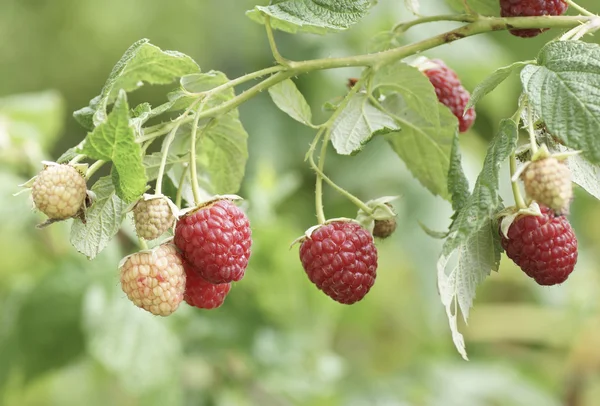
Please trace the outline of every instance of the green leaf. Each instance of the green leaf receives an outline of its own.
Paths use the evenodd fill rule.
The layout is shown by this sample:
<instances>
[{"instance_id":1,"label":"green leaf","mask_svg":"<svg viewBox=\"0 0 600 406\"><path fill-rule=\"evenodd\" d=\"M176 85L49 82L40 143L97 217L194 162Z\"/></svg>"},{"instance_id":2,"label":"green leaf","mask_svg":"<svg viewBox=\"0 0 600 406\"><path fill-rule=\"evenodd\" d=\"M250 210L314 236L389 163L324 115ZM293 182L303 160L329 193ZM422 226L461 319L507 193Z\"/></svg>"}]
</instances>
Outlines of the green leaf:
<instances>
[{"instance_id":1,"label":"green leaf","mask_svg":"<svg viewBox=\"0 0 600 406\"><path fill-rule=\"evenodd\" d=\"M476 87L472 93L467 105L465 111L474 106L485 96L491 92L514 72L522 68L527 65L527 62L516 62L508 66L500 68L495 71Z\"/></svg>"},{"instance_id":2,"label":"green leaf","mask_svg":"<svg viewBox=\"0 0 600 406\"><path fill-rule=\"evenodd\" d=\"M17 144L30 143L35 143L45 148L49 148L53 145L63 128L63 118L65 111L64 100L58 92L52 91L37 93L16 94L0 98L0 127L6 131L12 142Z\"/></svg>"},{"instance_id":3,"label":"green leaf","mask_svg":"<svg viewBox=\"0 0 600 406\"><path fill-rule=\"evenodd\" d=\"M592 196L600 200L600 167L591 163L580 155L567 157L567 165L571 172L573 182L581 187ZM557 144L555 148L559 153L573 152L573 150Z\"/></svg>"},{"instance_id":4,"label":"green leaf","mask_svg":"<svg viewBox=\"0 0 600 406\"><path fill-rule=\"evenodd\" d=\"M152 44L146 39L142 39L131 46L123 55L110 74L96 102L85 108L75 113L75 118L89 124L89 114L93 112L93 124L97 126L106 119L107 107L116 100L118 93L122 89L128 92L138 89L145 83L152 84L167 84L171 83L181 76L192 73L198 73L200 69L194 60L187 55L174 51L164 51Z\"/></svg>"},{"instance_id":5,"label":"green leaf","mask_svg":"<svg viewBox=\"0 0 600 406\"><path fill-rule=\"evenodd\" d=\"M100 96L97 96L90 100L89 105L78 110L73 113L73 116L78 123L85 129L89 131L93 130L95 126L94 121L94 115L97 110L99 106L100 100Z\"/></svg>"},{"instance_id":6,"label":"green leaf","mask_svg":"<svg viewBox=\"0 0 600 406\"><path fill-rule=\"evenodd\" d=\"M347 104L336 119L331 130L331 141L338 154L347 155L352 154L361 150L364 144L370 140L373 135L382 134L400 130L400 126L396 123L394 119L371 104L368 95L362 93L358 93L351 97Z\"/></svg>"},{"instance_id":7,"label":"green leaf","mask_svg":"<svg viewBox=\"0 0 600 406\"><path fill-rule=\"evenodd\" d=\"M248 157L247 142L248 136L239 119L239 114L236 108L226 114L214 119L200 121L198 132L199 138L196 146L197 153L198 177L211 185L211 192L218 194L236 193L239 189L244 176L246 162ZM204 92L229 81L225 74L214 71L206 74L192 75L182 78L182 86L189 92ZM183 155L189 152L191 125L180 128L183 133L177 135L171 149L176 155ZM232 99L235 95L233 89L227 89L214 95L206 102L204 109L211 108Z\"/></svg>"},{"instance_id":8,"label":"green leaf","mask_svg":"<svg viewBox=\"0 0 600 406\"><path fill-rule=\"evenodd\" d=\"M550 133L561 140L568 147L583 151L584 156L593 163L600 164L600 138L597 134L600 123L600 45L574 41L558 41L547 44L538 54L538 65L528 65L520 72L524 90L537 115L543 119Z\"/></svg>"},{"instance_id":9,"label":"green leaf","mask_svg":"<svg viewBox=\"0 0 600 406\"><path fill-rule=\"evenodd\" d=\"M92 357L117 376L127 389L136 394L141 394L171 381L179 372L181 356L181 345L178 337L170 331L163 319L155 316L133 305L118 288L108 292L99 285L94 285L86 292L83 310L85 323L84 327L88 340L88 350Z\"/></svg>"},{"instance_id":10,"label":"green leaf","mask_svg":"<svg viewBox=\"0 0 600 406\"><path fill-rule=\"evenodd\" d=\"M472 306L476 293L477 286L482 283L491 271L497 271L499 267L501 254L497 224L492 218L488 218L452 251L449 255L442 254L438 262L438 289L449 320L453 341L457 349L464 359L467 359L463 335L458 330L458 312L456 305L457 303L465 321L468 319L469 311ZM451 257L455 257L455 263L448 272L447 270Z\"/></svg>"},{"instance_id":11,"label":"green leaf","mask_svg":"<svg viewBox=\"0 0 600 406\"><path fill-rule=\"evenodd\" d=\"M462 167L459 139L458 131L454 137L452 146L450 166L448 176L448 189L452 198L452 207L455 212L459 212L465 205L470 195L468 180L467 180Z\"/></svg>"},{"instance_id":12,"label":"green leaf","mask_svg":"<svg viewBox=\"0 0 600 406\"><path fill-rule=\"evenodd\" d=\"M96 196L94 203L86 212L86 222L84 225L80 220L75 219L71 229L71 233L70 240L74 247L81 253L92 259L105 248L108 243L119 230L120 226L125 215L127 204L118 197L115 192L114 186L110 177L103 177L98 180L92 189Z\"/></svg>"},{"instance_id":13,"label":"green leaf","mask_svg":"<svg viewBox=\"0 0 600 406\"><path fill-rule=\"evenodd\" d=\"M143 162L144 166L146 170L148 181L152 181L157 178L162 158L162 152L156 152L145 156ZM172 154L167 155L166 168L165 172L168 171L173 164L178 163L187 162L189 159L184 159Z\"/></svg>"},{"instance_id":14,"label":"green leaf","mask_svg":"<svg viewBox=\"0 0 600 406\"><path fill-rule=\"evenodd\" d=\"M477 179L472 193L458 214L450 230L450 234L443 247L443 255L447 256L461 244L467 240L494 216L502 202L499 192L499 170L502 163L515 151L518 138L517 126L514 121L506 119L501 122L499 131L490 144L485 158L482 170Z\"/></svg>"},{"instance_id":15,"label":"green leaf","mask_svg":"<svg viewBox=\"0 0 600 406\"><path fill-rule=\"evenodd\" d=\"M312 115L310 107L302 94L290 78L271 87L268 91L273 101L277 106L280 109L294 119L306 125L311 126Z\"/></svg>"},{"instance_id":16,"label":"green leaf","mask_svg":"<svg viewBox=\"0 0 600 406\"><path fill-rule=\"evenodd\" d=\"M439 103L433 87L427 77L414 67L399 62L384 67L375 74L372 85L375 94L384 99L381 103L387 113L400 124L401 131L388 134L386 137L392 148L406 164L408 168L421 183L435 195L439 195L446 199L450 199L448 188L448 178L453 140L458 127L457 119L448 108Z\"/></svg>"},{"instance_id":17,"label":"green leaf","mask_svg":"<svg viewBox=\"0 0 600 406\"><path fill-rule=\"evenodd\" d=\"M113 162L113 180L118 196L128 203L133 202L144 193L146 186L146 177L144 167L142 163L141 148L135 139L134 130L129 121L129 110L125 92L121 91L113 109L109 115L107 121L96 127L93 132L88 134L83 145L81 152L91 158Z\"/></svg>"},{"instance_id":18,"label":"green leaf","mask_svg":"<svg viewBox=\"0 0 600 406\"><path fill-rule=\"evenodd\" d=\"M282 0L268 6L258 6L246 13L251 19L261 24L265 24L265 15L270 16L272 28L294 33L299 31L320 34L324 34L330 31L338 31L345 30L365 16L371 6L370 0Z\"/></svg>"}]
</instances>

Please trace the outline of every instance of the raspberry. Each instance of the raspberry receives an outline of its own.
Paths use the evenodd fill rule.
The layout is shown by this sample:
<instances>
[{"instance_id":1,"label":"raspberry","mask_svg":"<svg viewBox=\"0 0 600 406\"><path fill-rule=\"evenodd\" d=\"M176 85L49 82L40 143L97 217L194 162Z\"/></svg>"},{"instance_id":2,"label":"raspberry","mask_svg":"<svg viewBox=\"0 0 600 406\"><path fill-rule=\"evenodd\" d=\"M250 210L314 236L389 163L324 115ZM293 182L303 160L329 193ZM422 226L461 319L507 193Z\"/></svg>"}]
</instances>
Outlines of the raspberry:
<instances>
[{"instance_id":1,"label":"raspberry","mask_svg":"<svg viewBox=\"0 0 600 406\"><path fill-rule=\"evenodd\" d=\"M568 8L568 4L563 0L500 0L501 14L502 17L537 16L547 15L556 16L564 14ZM548 29L517 29L509 31L511 34L522 38L534 37L547 30Z\"/></svg>"},{"instance_id":2,"label":"raspberry","mask_svg":"<svg viewBox=\"0 0 600 406\"><path fill-rule=\"evenodd\" d=\"M63 220L75 216L79 211L84 203L87 191L85 178L74 167L67 165L52 164L47 166L38 174L33 183L32 188L32 195L35 206L52 220Z\"/></svg>"},{"instance_id":3,"label":"raspberry","mask_svg":"<svg viewBox=\"0 0 600 406\"><path fill-rule=\"evenodd\" d=\"M521 175L527 195L537 202L554 210L557 214L567 213L571 201L573 196L572 187L571 172L565 163L560 161L553 157L549 157L529 163Z\"/></svg>"},{"instance_id":4,"label":"raspberry","mask_svg":"<svg viewBox=\"0 0 600 406\"><path fill-rule=\"evenodd\" d=\"M221 199L195 209L180 218L176 225L174 241L186 260L195 268L204 279L215 284L232 282L242 279L249 260L252 240L249 221L245 214L230 200Z\"/></svg>"},{"instance_id":5,"label":"raspberry","mask_svg":"<svg viewBox=\"0 0 600 406\"><path fill-rule=\"evenodd\" d=\"M353 222L343 221L337 221L321 226L312 232L311 236L303 241L299 251L302 264L310 280L321 290L335 301L345 304L351 304L361 300L369 291L375 282L377 265L377 251L370 233L359 225Z\"/></svg>"},{"instance_id":6,"label":"raspberry","mask_svg":"<svg viewBox=\"0 0 600 406\"><path fill-rule=\"evenodd\" d=\"M577 261L577 240L569 222L564 216L557 216L548 208L540 205L542 216L527 215L516 219L508 229L508 238L501 233L501 244L509 257L529 276L541 285L553 285L563 283L572 272Z\"/></svg>"},{"instance_id":7,"label":"raspberry","mask_svg":"<svg viewBox=\"0 0 600 406\"><path fill-rule=\"evenodd\" d=\"M153 240L159 237L169 229L175 223L175 217L169 199L163 196L140 200L135 206L133 211L136 230L139 237L149 240Z\"/></svg>"},{"instance_id":8,"label":"raspberry","mask_svg":"<svg viewBox=\"0 0 600 406\"><path fill-rule=\"evenodd\" d=\"M122 290L126 293L129 299L137 306L155 315L168 316L176 310L183 299L186 282L185 272L180 255L173 244L163 244L149 251L139 252L126 257L120 268L120 277Z\"/></svg>"},{"instance_id":9,"label":"raspberry","mask_svg":"<svg viewBox=\"0 0 600 406\"><path fill-rule=\"evenodd\" d=\"M444 62L440 60L431 60L430 62L438 66L427 68L424 72L427 76L434 87L439 101L450 109L457 118L459 122L459 132L466 132L472 125L475 119L476 115L474 108L471 108L465 112L464 110L470 98L470 94L462 85L459 78L453 70L446 66Z\"/></svg>"},{"instance_id":10,"label":"raspberry","mask_svg":"<svg viewBox=\"0 0 600 406\"><path fill-rule=\"evenodd\" d=\"M201 277L197 270L184 260L183 263L186 275L186 284L184 296L184 300L191 306L203 309L212 309L220 307L224 301L231 288L231 283L213 284Z\"/></svg>"}]
</instances>

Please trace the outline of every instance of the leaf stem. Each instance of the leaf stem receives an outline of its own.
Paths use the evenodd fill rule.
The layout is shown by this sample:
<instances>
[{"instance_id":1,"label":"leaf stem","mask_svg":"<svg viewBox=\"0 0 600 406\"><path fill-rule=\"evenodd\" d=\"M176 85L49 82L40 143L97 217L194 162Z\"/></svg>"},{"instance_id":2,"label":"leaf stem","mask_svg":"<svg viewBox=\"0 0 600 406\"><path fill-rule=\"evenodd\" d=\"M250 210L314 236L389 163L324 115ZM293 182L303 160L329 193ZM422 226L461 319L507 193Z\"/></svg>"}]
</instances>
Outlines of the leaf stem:
<instances>
[{"instance_id":1,"label":"leaf stem","mask_svg":"<svg viewBox=\"0 0 600 406\"><path fill-rule=\"evenodd\" d=\"M533 114L531 105L528 105L527 109L528 117L528 131L529 135L530 147L532 155L534 155L538 152L538 147L535 132L533 120Z\"/></svg>"},{"instance_id":2,"label":"leaf stem","mask_svg":"<svg viewBox=\"0 0 600 406\"><path fill-rule=\"evenodd\" d=\"M161 161L157 177L155 189L155 194L160 195L162 191L162 183L167 160L170 146L173 141L178 130L182 123L182 120L177 120L175 126L171 130L165 140L162 147L162 151ZM189 107L182 115L182 117L186 117L190 113L200 100L200 98L192 103Z\"/></svg>"},{"instance_id":3,"label":"leaf stem","mask_svg":"<svg viewBox=\"0 0 600 406\"><path fill-rule=\"evenodd\" d=\"M265 24L266 32L270 48L273 56L275 60L279 65L284 66L288 66L288 61L284 58L283 58L278 49L276 43L274 36L273 30L271 24L269 15L265 14L264 16L265 20Z\"/></svg>"},{"instance_id":4,"label":"leaf stem","mask_svg":"<svg viewBox=\"0 0 600 406\"><path fill-rule=\"evenodd\" d=\"M187 175L188 171L187 169L188 165L188 163L184 163L182 164L183 168L182 174L180 178L178 187L176 195L175 204L178 208L181 208L182 196L185 179Z\"/></svg>"},{"instance_id":5,"label":"leaf stem","mask_svg":"<svg viewBox=\"0 0 600 406\"><path fill-rule=\"evenodd\" d=\"M95 173L98 170L107 162L103 160L99 160L97 161L89 167L85 175L86 180L87 179L90 179Z\"/></svg>"},{"instance_id":6,"label":"leaf stem","mask_svg":"<svg viewBox=\"0 0 600 406\"><path fill-rule=\"evenodd\" d=\"M86 158L86 155L82 154L77 154L73 159L68 162L69 165L77 164L78 163L85 158Z\"/></svg>"},{"instance_id":7,"label":"leaf stem","mask_svg":"<svg viewBox=\"0 0 600 406\"><path fill-rule=\"evenodd\" d=\"M192 188L194 199L194 204L199 206L201 199L197 174L196 151L196 141L198 128L198 124L200 119L200 112L204 105L204 103L202 103L196 112L192 127L191 133L190 148L190 171Z\"/></svg>"},{"instance_id":8,"label":"leaf stem","mask_svg":"<svg viewBox=\"0 0 600 406\"><path fill-rule=\"evenodd\" d=\"M517 163L514 151L510 156L510 170L511 184L513 196L516 204L519 209L523 209L528 208L521 194L518 183L518 180L513 180L513 177L516 172L517 168Z\"/></svg>"}]
</instances>

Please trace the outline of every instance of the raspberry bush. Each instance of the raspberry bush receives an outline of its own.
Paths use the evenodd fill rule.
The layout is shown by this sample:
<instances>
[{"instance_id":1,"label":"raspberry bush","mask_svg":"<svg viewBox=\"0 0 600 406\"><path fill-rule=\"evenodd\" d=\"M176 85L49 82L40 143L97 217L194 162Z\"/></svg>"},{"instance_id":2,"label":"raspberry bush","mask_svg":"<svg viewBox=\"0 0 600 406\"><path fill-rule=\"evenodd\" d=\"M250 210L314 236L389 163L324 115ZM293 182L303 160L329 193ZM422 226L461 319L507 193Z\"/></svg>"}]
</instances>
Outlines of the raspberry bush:
<instances>
[{"instance_id":1,"label":"raspberry bush","mask_svg":"<svg viewBox=\"0 0 600 406\"><path fill-rule=\"evenodd\" d=\"M397 222L391 196L355 196L326 174L325 163L330 145L338 155L353 156L361 152L373 138L382 138L424 188L450 203L454 212L446 232L425 231L445 240L437 264L438 290L449 320L452 338L460 354L467 359L464 338L458 330L458 312L467 320L477 286L493 271L498 271L502 251L540 285L562 284L575 269L578 240L565 216L572 199L572 181L598 196L584 179L580 168L600 165L600 138L596 136L600 114L596 89L600 86L600 45L580 40L600 28L600 17L569 0L463 0L450 2L461 14L420 17L400 23L374 38L372 53L296 61L293 48L280 53L276 31L328 34L349 29L376 7L376 1L284 0L254 7L245 14L262 26L275 64L230 80L224 72L202 69L192 58L180 52L164 51L144 38L130 46L116 64L98 95L73 115L82 128L80 141L53 162L40 163L38 175L22 186L30 190L35 207L48 216L48 223L72 219L71 241L76 250L93 260L132 219L139 238L139 251L125 258L119 269L123 291L137 306L163 317L174 312L183 299L197 310L221 307L233 284L240 283L251 260L252 232L245 209L263 203L236 197L244 179L249 139L237 108L265 91L280 110L315 133L304 156L315 177L315 224L304 224L309 230L297 239L300 262L310 281L334 301L349 305L377 295L375 282L378 257L374 237L385 238L407 225ZM460 72L436 57L436 48L475 35L504 30L525 40L548 30L553 34L537 55L498 69L472 90ZM470 187L461 162L461 142L476 124L476 104L512 74L518 73L523 89L514 114L499 123L476 182ZM340 79L340 92L322 107L329 115L319 124L312 115L320 108L309 104L296 84L296 78L313 72L348 67L362 69L360 77ZM355 218L325 216L323 193L326 186L357 207ZM405 43L404 33L416 25L444 21L459 23L459 27L414 43ZM162 104L154 106L130 95L145 84L169 87ZM501 184L510 185L514 202L501 198ZM419 0L410 0L409 9L419 16ZM511 174L500 171L506 161Z\"/></svg>"}]
</instances>

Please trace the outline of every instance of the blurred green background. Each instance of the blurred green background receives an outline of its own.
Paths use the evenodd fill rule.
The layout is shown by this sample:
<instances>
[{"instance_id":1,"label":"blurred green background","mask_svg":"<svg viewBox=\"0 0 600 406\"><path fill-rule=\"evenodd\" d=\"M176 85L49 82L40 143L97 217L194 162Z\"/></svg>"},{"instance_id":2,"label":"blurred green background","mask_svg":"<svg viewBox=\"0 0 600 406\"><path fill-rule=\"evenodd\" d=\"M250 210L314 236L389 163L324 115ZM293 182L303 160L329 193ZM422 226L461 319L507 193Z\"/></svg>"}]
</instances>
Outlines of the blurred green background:
<instances>
[{"instance_id":1,"label":"blurred green background","mask_svg":"<svg viewBox=\"0 0 600 406\"><path fill-rule=\"evenodd\" d=\"M175 49L193 56L204 70L217 69L235 77L273 64L263 29L243 16L254 1L158 0L52 1L0 0L0 344L0 405L396 405L401 406L598 405L600 396L600 274L598 270L600 235L600 204L579 190L570 216L580 241L580 259L575 272L562 287L540 288L508 261L480 287L468 327L463 325L471 362L462 361L452 345L447 320L436 290L436 260L441 243L426 236L417 221L440 231L448 226L450 205L427 194L380 138L375 140L357 157L329 157L327 174L365 200L385 195L402 195L397 204L399 227L394 237L378 244L380 255L377 283L364 301L350 307L337 304L318 291L303 274L296 248L289 250L289 243L315 223L313 199L314 178L303 161L312 133L276 109L265 93L240 108L242 120L250 136L250 158L243 190L253 227L254 245L250 267L243 281L235 285L222 308L208 312L182 306L172 318L157 318L131 305L119 288L117 263L135 248L125 232L92 262L77 254L68 241L69 222L38 230L42 216L33 212L27 193L14 197L17 187L40 170L40 160L52 160L86 135L70 115L98 93L113 65L131 43L145 36L163 49ZM528 41L500 32L463 40L425 53L445 60L471 89L497 67L534 57L539 47L559 33L550 32ZM401 20L411 18L399 0L381 0L368 17L350 31L325 37L276 33L283 55L294 60L365 53L370 38ZM499 119L513 114L520 89L516 76L479 104L476 126L461 138L466 172L473 182ZM296 81L320 119L326 116L317 106L345 92L346 78L358 75L357 69L340 69L299 77ZM326 212L329 217L355 217L355 208L327 189ZM441 23L413 28L402 41L411 42L456 25ZM132 95L156 105L163 101L164 89L149 88ZM442 0L422 0L423 14L440 14L448 11ZM506 170L503 187L508 204L512 203ZM594 0L580 1L592 11L600 11Z\"/></svg>"}]
</instances>

